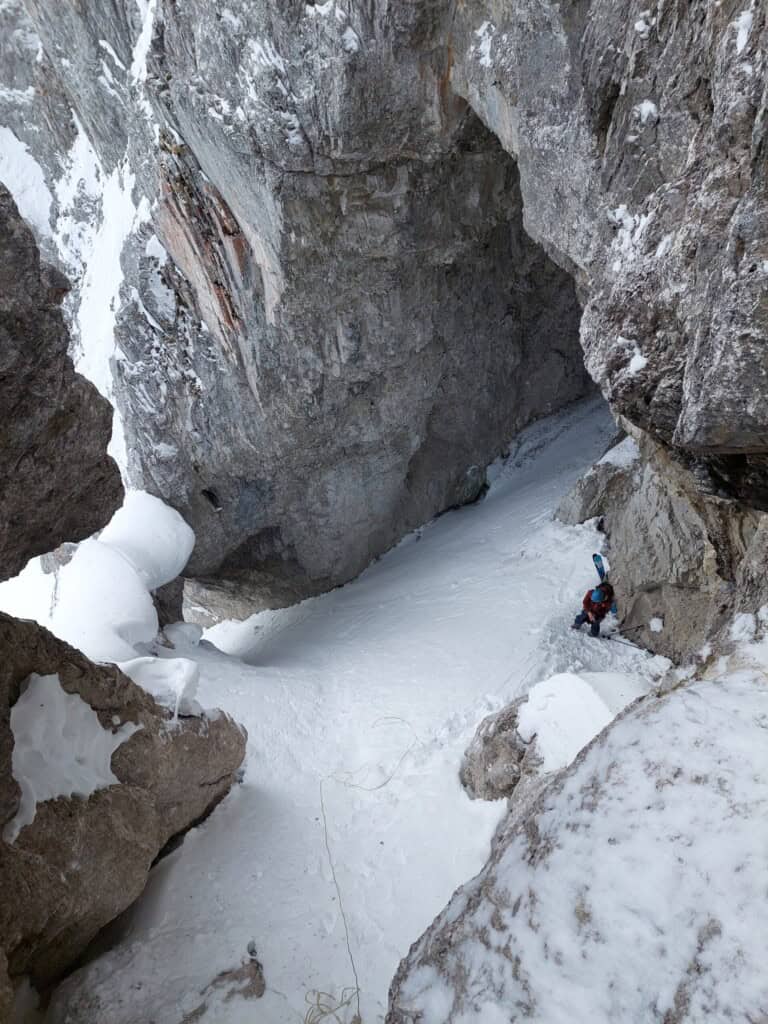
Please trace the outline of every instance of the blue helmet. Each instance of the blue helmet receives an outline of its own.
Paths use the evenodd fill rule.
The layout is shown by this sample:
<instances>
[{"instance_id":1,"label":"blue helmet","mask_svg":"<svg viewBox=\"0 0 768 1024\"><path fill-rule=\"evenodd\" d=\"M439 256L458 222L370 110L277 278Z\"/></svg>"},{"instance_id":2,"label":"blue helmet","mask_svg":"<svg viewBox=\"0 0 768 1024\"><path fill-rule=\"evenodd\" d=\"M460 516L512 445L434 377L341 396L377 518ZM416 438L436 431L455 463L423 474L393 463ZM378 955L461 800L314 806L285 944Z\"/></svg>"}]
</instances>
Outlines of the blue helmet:
<instances>
[{"instance_id":1,"label":"blue helmet","mask_svg":"<svg viewBox=\"0 0 768 1024\"><path fill-rule=\"evenodd\" d=\"M599 603L605 600L605 596L604 592L600 589L595 588L590 595L592 602Z\"/></svg>"}]
</instances>

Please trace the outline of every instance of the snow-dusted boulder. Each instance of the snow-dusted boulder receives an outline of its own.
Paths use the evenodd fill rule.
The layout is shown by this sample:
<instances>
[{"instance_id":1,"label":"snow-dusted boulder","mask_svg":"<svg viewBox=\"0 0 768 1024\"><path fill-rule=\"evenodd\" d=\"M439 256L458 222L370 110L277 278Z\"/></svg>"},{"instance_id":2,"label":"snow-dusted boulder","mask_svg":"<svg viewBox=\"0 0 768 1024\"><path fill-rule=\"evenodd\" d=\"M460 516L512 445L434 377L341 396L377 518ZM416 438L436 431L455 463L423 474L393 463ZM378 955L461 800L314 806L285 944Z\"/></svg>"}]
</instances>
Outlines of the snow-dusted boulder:
<instances>
[{"instance_id":1,"label":"snow-dusted boulder","mask_svg":"<svg viewBox=\"0 0 768 1024\"><path fill-rule=\"evenodd\" d=\"M522 697L500 711L488 715L480 724L470 745L465 752L460 771L460 781L472 799L495 800L517 794L524 780L540 777L540 758L536 755L535 744L524 741L518 730L519 711L528 698Z\"/></svg>"},{"instance_id":2,"label":"snow-dusted boulder","mask_svg":"<svg viewBox=\"0 0 768 1024\"><path fill-rule=\"evenodd\" d=\"M0 841L0 943L13 978L28 974L37 985L51 984L74 961L98 930L124 910L141 892L154 859L169 840L209 813L231 786L246 749L244 731L222 713L185 717L182 699L189 686L189 672L179 683L175 712L160 706L114 666L97 666L35 624L0 616Z\"/></svg>"},{"instance_id":3,"label":"snow-dusted boulder","mask_svg":"<svg viewBox=\"0 0 768 1024\"><path fill-rule=\"evenodd\" d=\"M679 688L662 697L646 697L613 723L527 807L514 808L497 834L489 862L477 877L457 891L446 909L411 949L392 983L387 1024L489 1024L642 1021L646 1024L701 1024L705 1021L762 1020L768 1003L768 978L764 969L765 919L763 894L768 890L768 865L759 852L768 841L765 811L768 783L760 768L768 739L768 692L763 674L754 671Z\"/></svg>"},{"instance_id":4,"label":"snow-dusted boulder","mask_svg":"<svg viewBox=\"0 0 768 1024\"><path fill-rule=\"evenodd\" d=\"M547 778L572 762L583 748L631 702L649 691L652 679L657 679L665 673L671 663L659 657L648 664L649 676L644 678L612 673L558 673L537 683L523 696L483 720L463 758L460 774L461 783L471 797L487 799L513 798L519 811L522 801L530 801Z\"/></svg>"}]
</instances>

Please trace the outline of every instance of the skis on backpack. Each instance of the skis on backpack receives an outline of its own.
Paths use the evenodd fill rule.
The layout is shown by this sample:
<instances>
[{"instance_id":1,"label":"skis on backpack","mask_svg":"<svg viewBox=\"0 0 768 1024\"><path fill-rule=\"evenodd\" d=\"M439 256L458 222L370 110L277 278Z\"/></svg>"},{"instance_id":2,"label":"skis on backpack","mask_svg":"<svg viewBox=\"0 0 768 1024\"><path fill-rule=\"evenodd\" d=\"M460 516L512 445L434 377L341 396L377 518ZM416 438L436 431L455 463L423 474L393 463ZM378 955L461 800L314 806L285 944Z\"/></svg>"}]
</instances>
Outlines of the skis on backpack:
<instances>
[{"instance_id":1,"label":"skis on backpack","mask_svg":"<svg viewBox=\"0 0 768 1024\"><path fill-rule=\"evenodd\" d=\"M599 553L594 553L592 557L593 563L597 572L601 582L606 579L607 572L603 558ZM615 614L617 613L617 606L615 602L611 605L611 612Z\"/></svg>"}]
</instances>

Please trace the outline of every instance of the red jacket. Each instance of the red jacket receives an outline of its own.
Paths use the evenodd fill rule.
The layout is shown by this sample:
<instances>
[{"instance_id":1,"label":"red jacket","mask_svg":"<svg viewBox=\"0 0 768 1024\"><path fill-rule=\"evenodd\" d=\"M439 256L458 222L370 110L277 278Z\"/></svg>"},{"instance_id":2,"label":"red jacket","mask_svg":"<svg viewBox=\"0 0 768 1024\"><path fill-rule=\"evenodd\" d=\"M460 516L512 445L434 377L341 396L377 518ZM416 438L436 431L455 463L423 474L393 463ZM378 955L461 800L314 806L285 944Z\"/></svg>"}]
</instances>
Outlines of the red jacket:
<instances>
[{"instance_id":1,"label":"red jacket","mask_svg":"<svg viewBox=\"0 0 768 1024\"><path fill-rule=\"evenodd\" d=\"M612 590L607 591L607 593L606 599L600 602L593 602L591 598L592 590L596 588L590 588L586 593L583 600L583 609L597 620L600 621L605 618L611 608L614 599ZM606 593L606 591L603 587L603 593Z\"/></svg>"}]
</instances>

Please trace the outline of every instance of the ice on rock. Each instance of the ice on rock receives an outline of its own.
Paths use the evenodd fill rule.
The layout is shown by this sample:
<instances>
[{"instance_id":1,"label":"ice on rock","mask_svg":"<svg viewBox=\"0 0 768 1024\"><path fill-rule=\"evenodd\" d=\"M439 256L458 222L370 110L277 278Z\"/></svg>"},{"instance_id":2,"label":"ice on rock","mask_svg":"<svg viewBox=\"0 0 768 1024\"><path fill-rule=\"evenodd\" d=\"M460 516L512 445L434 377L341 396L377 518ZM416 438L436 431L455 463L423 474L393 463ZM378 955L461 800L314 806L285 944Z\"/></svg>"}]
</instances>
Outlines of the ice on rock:
<instances>
[{"instance_id":1,"label":"ice on rock","mask_svg":"<svg viewBox=\"0 0 768 1024\"><path fill-rule=\"evenodd\" d=\"M731 640L749 642L754 638L756 630L756 625L755 616L749 613L739 613L734 618L729 631Z\"/></svg>"},{"instance_id":2,"label":"ice on rock","mask_svg":"<svg viewBox=\"0 0 768 1024\"><path fill-rule=\"evenodd\" d=\"M644 100L634 108L639 117L643 126L649 122L653 124L657 121L659 116L656 104L652 100Z\"/></svg>"},{"instance_id":3,"label":"ice on rock","mask_svg":"<svg viewBox=\"0 0 768 1024\"><path fill-rule=\"evenodd\" d=\"M119 668L134 682L153 696L158 703L174 712L174 719L180 715L191 716L198 716L202 714L202 710L195 698L197 693L200 672L197 663L189 659L179 658L141 657L120 663Z\"/></svg>"},{"instance_id":4,"label":"ice on rock","mask_svg":"<svg viewBox=\"0 0 768 1024\"><path fill-rule=\"evenodd\" d=\"M10 725L13 733L12 772L22 792L17 813L4 829L3 836L6 842L14 842L22 828L34 821L37 804L58 797L87 797L98 789L120 783L111 770L111 758L114 751L141 727L127 722L114 731L102 727L96 712L77 694L69 694L62 687L58 675L41 676L32 674L10 714Z\"/></svg>"}]
</instances>

